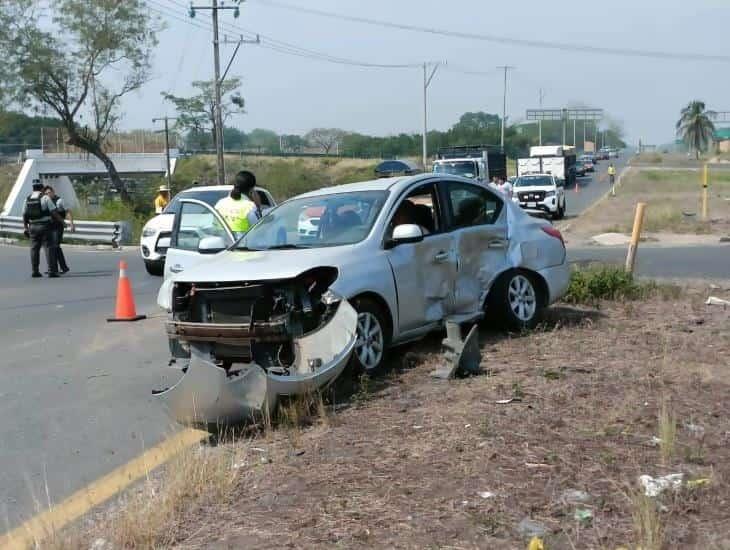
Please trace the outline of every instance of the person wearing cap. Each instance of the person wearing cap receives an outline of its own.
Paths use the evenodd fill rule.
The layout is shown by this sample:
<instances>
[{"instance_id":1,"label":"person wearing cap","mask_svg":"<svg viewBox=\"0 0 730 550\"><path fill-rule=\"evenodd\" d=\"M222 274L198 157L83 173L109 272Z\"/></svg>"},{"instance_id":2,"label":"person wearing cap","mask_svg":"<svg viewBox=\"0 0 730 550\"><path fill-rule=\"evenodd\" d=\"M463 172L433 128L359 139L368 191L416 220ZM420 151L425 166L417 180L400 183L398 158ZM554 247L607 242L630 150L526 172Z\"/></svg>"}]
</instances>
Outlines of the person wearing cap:
<instances>
[{"instance_id":1,"label":"person wearing cap","mask_svg":"<svg viewBox=\"0 0 730 550\"><path fill-rule=\"evenodd\" d=\"M256 179L252 172L243 170L237 173L234 181L233 188L228 196L216 202L215 208L222 216L230 228L237 237L246 233L261 217L261 209L258 194L255 189Z\"/></svg>"},{"instance_id":2,"label":"person wearing cap","mask_svg":"<svg viewBox=\"0 0 730 550\"><path fill-rule=\"evenodd\" d=\"M52 222L51 226L51 230L55 232L54 239L54 243L56 247L56 256L58 264L58 269L65 274L70 270L66 262L64 253L61 247L65 226L65 220L69 218L69 227L71 232L75 232L75 227L71 209L67 208L62 198L56 194L53 186L47 185L44 189L44 193L53 201L57 212L62 219L61 223Z\"/></svg>"},{"instance_id":3,"label":"person wearing cap","mask_svg":"<svg viewBox=\"0 0 730 550\"><path fill-rule=\"evenodd\" d=\"M160 186L157 194L154 200L154 206L156 214L161 214L169 202L169 190L165 185Z\"/></svg>"},{"instance_id":4,"label":"person wearing cap","mask_svg":"<svg viewBox=\"0 0 730 550\"><path fill-rule=\"evenodd\" d=\"M37 278L42 277L39 269L41 247L45 248L49 278L55 278L59 277L57 265L55 237L56 233L53 229L52 223L63 223L63 218L58 214L55 204L44 192L44 186L37 178L32 185L32 193L26 199L22 215L25 228L25 234L31 239L30 257L31 255L32 277Z\"/></svg>"}]
</instances>

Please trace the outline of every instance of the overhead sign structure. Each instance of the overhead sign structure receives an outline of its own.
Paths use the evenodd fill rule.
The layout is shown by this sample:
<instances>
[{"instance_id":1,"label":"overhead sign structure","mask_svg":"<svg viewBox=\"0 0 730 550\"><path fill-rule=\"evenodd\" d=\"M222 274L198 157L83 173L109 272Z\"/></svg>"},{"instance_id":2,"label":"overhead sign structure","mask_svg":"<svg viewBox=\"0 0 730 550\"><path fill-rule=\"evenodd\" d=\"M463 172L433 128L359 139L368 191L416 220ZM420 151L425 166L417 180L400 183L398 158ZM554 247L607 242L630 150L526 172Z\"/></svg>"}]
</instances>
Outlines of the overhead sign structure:
<instances>
[{"instance_id":1,"label":"overhead sign structure","mask_svg":"<svg viewBox=\"0 0 730 550\"><path fill-rule=\"evenodd\" d=\"M603 109L581 108L565 108L563 109L527 109L526 114L527 120L535 121L546 120L554 121L571 120L594 121L600 121L604 115Z\"/></svg>"},{"instance_id":2,"label":"overhead sign structure","mask_svg":"<svg viewBox=\"0 0 730 550\"><path fill-rule=\"evenodd\" d=\"M730 123L730 111L719 111L710 116L710 118L714 123Z\"/></svg>"}]
</instances>

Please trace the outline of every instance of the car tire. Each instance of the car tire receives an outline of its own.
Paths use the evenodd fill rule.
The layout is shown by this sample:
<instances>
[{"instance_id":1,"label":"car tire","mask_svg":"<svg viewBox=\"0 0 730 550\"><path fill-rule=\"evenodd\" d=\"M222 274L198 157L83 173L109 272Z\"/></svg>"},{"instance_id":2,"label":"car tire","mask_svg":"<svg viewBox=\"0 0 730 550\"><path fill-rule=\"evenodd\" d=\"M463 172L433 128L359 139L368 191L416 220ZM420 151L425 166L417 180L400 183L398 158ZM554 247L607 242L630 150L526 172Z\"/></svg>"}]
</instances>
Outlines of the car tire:
<instances>
[{"instance_id":1,"label":"car tire","mask_svg":"<svg viewBox=\"0 0 730 550\"><path fill-rule=\"evenodd\" d=\"M510 330L522 331L534 328L540 321L546 302L542 286L538 284L536 276L524 270L515 269L506 272L500 276L493 286L489 296L487 307L487 316L496 315L506 326Z\"/></svg>"},{"instance_id":2,"label":"car tire","mask_svg":"<svg viewBox=\"0 0 730 550\"><path fill-rule=\"evenodd\" d=\"M144 262L147 273L154 276L162 276L164 271L164 261L149 261L145 260Z\"/></svg>"},{"instance_id":3,"label":"car tire","mask_svg":"<svg viewBox=\"0 0 730 550\"><path fill-rule=\"evenodd\" d=\"M358 315L358 338L351 360L351 365L355 373L375 374L381 369L385 360L391 337L390 324L382 307L375 301L367 297L358 297L353 300L352 304Z\"/></svg>"}]
</instances>

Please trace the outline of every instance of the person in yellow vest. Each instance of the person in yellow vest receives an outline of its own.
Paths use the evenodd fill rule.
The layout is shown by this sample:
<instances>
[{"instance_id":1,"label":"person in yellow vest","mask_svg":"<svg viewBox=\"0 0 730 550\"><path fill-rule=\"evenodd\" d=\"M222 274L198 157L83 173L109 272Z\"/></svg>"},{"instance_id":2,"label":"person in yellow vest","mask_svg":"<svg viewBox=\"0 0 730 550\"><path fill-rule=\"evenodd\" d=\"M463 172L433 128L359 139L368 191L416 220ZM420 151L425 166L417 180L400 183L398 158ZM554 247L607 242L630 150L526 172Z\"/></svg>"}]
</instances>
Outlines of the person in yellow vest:
<instances>
[{"instance_id":1,"label":"person in yellow vest","mask_svg":"<svg viewBox=\"0 0 730 550\"><path fill-rule=\"evenodd\" d=\"M154 206L156 214L161 214L169 202L169 190L165 185L160 186L157 194L154 200Z\"/></svg>"},{"instance_id":2,"label":"person in yellow vest","mask_svg":"<svg viewBox=\"0 0 730 550\"><path fill-rule=\"evenodd\" d=\"M228 197L223 198L216 203L215 208L222 216L234 234L239 237L247 232L261 217L261 211L255 189L256 181L255 175L249 171L241 171L236 174L233 187Z\"/></svg>"},{"instance_id":3,"label":"person in yellow vest","mask_svg":"<svg viewBox=\"0 0 730 550\"><path fill-rule=\"evenodd\" d=\"M611 162L608 167L609 184L613 185L615 181L616 170L613 164Z\"/></svg>"}]
</instances>

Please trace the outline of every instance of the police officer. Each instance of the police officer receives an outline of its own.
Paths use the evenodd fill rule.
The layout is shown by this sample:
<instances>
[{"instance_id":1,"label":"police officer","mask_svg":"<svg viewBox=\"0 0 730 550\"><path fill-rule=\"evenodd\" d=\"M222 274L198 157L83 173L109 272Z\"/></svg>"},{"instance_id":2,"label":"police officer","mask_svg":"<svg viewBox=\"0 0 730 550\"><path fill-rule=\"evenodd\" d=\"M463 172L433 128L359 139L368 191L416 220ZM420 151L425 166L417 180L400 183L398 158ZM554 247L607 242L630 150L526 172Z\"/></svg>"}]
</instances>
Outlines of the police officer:
<instances>
[{"instance_id":1,"label":"police officer","mask_svg":"<svg viewBox=\"0 0 730 550\"><path fill-rule=\"evenodd\" d=\"M55 233L52 229L52 222L63 223L63 218L60 217L52 200L43 192L44 186L38 179L33 181L33 192L27 197L23 211L23 218L26 234L31 238L31 247L30 251L32 270L32 277L37 278L42 276L39 270L40 258L40 248L45 247L49 278L59 278L57 267Z\"/></svg>"},{"instance_id":2,"label":"police officer","mask_svg":"<svg viewBox=\"0 0 730 550\"><path fill-rule=\"evenodd\" d=\"M45 194L52 200L60 217L64 220L61 224L52 222L52 230L55 231L54 239L56 244L56 253L59 270L63 273L67 273L69 270L61 247L65 226L65 221L67 217L70 222L70 232L76 231L71 210L67 208L62 198L56 194L53 186L46 186L44 189Z\"/></svg>"},{"instance_id":3,"label":"police officer","mask_svg":"<svg viewBox=\"0 0 730 550\"><path fill-rule=\"evenodd\" d=\"M218 201L215 206L216 210L220 213L234 234L238 237L246 233L261 217L261 211L258 194L255 190L256 180L255 176L252 172L243 170L237 173L234 181L233 188L228 196Z\"/></svg>"}]
</instances>

